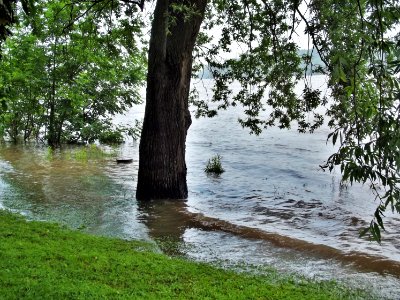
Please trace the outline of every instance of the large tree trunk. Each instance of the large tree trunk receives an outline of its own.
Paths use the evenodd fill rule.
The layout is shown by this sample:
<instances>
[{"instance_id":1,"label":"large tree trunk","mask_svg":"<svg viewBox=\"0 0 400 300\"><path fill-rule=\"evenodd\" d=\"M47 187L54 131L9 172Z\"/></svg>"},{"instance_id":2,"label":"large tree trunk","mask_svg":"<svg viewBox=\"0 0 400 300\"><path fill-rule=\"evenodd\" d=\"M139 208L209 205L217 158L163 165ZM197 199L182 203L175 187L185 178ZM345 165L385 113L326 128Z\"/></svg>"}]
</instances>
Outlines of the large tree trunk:
<instances>
[{"instance_id":1,"label":"large tree trunk","mask_svg":"<svg viewBox=\"0 0 400 300\"><path fill-rule=\"evenodd\" d=\"M13 11L12 2L14 1L8 0L4 0L0 1L0 47L2 42L2 41L6 39L6 38L10 33L9 29L6 27L14 22L15 22Z\"/></svg>"},{"instance_id":2,"label":"large tree trunk","mask_svg":"<svg viewBox=\"0 0 400 300\"><path fill-rule=\"evenodd\" d=\"M158 0L155 9L150 42L147 82L146 106L139 153L139 171L136 197L141 200L156 199L182 199L187 197L187 193L185 153L185 146L187 131L191 123L191 119L188 107L188 100L192 67L192 53L203 17L207 0ZM185 15L173 11L171 7L172 3L187 5L196 9L196 14L190 16L185 22Z\"/></svg>"}]
</instances>

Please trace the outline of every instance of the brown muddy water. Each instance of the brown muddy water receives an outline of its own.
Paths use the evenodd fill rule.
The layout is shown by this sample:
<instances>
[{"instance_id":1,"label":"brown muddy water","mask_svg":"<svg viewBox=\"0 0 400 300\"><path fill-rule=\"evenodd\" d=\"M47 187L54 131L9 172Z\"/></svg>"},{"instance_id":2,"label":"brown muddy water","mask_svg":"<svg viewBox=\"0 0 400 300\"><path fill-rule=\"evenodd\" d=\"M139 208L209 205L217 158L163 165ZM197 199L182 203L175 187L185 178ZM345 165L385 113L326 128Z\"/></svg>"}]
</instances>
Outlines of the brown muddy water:
<instances>
[{"instance_id":1,"label":"brown muddy water","mask_svg":"<svg viewBox=\"0 0 400 300\"><path fill-rule=\"evenodd\" d=\"M237 267L254 266L272 266L284 272L295 273L318 279L334 279L355 287L374 290L381 298L400 299L400 216L388 212L385 219L387 231L383 235L383 243L379 245L358 237L359 228L368 224L377 204L367 186L341 186L339 173L322 172L319 167L334 149L326 144L327 128L323 128L314 134L299 135L295 130L285 131L271 128L259 136L250 135L238 125L237 120L240 111L231 110L220 114L218 118L194 120L189 132L187 150L189 197L186 201L161 201L145 203L139 202L134 198L138 163L138 143L130 141L118 148L103 148L110 155L102 155L95 151L85 151L80 148L67 148L51 153L47 148L33 145L17 146L9 144L0 144L0 207L21 213L32 219L55 221L90 233L118 237L126 239L161 240L180 242L176 252L192 259L216 263L223 266ZM207 159L219 153L226 172L217 177L207 175L203 172ZM130 122L143 115L143 105L132 110L128 115L118 117L119 122ZM116 164L115 157L133 157L133 164ZM315 84L323 85L324 77L314 76ZM200 87L211 85L212 81L204 81ZM200 95L206 97L208 93L204 89Z\"/></svg>"}]
</instances>

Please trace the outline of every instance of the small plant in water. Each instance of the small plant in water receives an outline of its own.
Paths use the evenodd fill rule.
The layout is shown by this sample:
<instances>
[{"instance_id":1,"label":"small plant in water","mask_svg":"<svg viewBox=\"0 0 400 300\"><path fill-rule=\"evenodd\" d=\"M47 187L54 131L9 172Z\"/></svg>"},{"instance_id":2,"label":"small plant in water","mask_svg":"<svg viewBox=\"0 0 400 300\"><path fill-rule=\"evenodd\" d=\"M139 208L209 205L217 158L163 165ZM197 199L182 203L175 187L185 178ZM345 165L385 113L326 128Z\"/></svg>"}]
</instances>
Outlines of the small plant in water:
<instances>
[{"instance_id":1,"label":"small plant in water","mask_svg":"<svg viewBox=\"0 0 400 300\"><path fill-rule=\"evenodd\" d=\"M47 147L46 155L46 159L48 160L52 160L54 156L54 149L50 147Z\"/></svg>"},{"instance_id":2,"label":"small plant in water","mask_svg":"<svg viewBox=\"0 0 400 300\"><path fill-rule=\"evenodd\" d=\"M225 171L222 166L221 161L221 156L219 155L217 155L208 160L208 162L204 170L207 173L220 174L224 172Z\"/></svg>"},{"instance_id":3,"label":"small plant in water","mask_svg":"<svg viewBox=\"0 0 400 300\"><path fill-rule=\"evenodd\" d=\"M70 153L69 158L82 161L92 160L99 159L103 159L109 157L114 157L116 153L112 152L108 152L104 150L98 146L94 144L89 144L91 145L86 145L78 148Z\"/></svg>"}]
</instances>

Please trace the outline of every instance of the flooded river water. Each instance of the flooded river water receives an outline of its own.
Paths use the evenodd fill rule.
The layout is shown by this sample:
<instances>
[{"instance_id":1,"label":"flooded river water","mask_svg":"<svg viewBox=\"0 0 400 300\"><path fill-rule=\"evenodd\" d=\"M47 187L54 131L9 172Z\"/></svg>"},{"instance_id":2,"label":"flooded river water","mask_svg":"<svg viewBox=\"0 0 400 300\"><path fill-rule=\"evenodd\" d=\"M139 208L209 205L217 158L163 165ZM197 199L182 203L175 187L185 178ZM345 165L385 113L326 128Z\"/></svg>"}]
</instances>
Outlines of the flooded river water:
<instances>
[{"instance_id":1,"label":"flooded river water","mask_svg":"<svg viewBox=\"0 0 400 300\"><path fill-rule=\"evenodd\" d=\"M138 163L138 143L130 141L118 148L107 150L114 152L114 156L84 156L81 148L67 148L51 153L45 147L4 144L0 146L0 207L22 213L29 218L54 221L92 233L129 239L155 240L165 238L183 242L182 254L194 259L228 265L251 264L257 266L271 265L284 272L294 272L318 279L335 279L362 288L371 288L381 296L394 299L400 299L400 216L388 212L385 220L387 229L381 245L358 238L358 230L369 223L377 203L368 187L355 185L350 187L340 185L340 174L323 172L319 167L333 151L332 146L326 144L328 128L322 128L313 134L298 134L295 129L283 131L275 128L268 129L259 136L249 135L247 130L241 128L237 121L240 111L229 110L212 119L194 120L188 136L187 155L189 198L185 201L163 201L143 203L135 201L135 192ZM203 170L208 159L220 153L225 173L218 177L205 174ZM143 115L144 106L139 106L118 119L122 122L132 122ZM115 155L133 158L133 164L116 164ZM315 84L323 85L324 77L314 76ZM213 82L205 80L199 88L209 85ZM207 93L204 89L200 94L205 97Z\"/></svg>"}]
</instances>

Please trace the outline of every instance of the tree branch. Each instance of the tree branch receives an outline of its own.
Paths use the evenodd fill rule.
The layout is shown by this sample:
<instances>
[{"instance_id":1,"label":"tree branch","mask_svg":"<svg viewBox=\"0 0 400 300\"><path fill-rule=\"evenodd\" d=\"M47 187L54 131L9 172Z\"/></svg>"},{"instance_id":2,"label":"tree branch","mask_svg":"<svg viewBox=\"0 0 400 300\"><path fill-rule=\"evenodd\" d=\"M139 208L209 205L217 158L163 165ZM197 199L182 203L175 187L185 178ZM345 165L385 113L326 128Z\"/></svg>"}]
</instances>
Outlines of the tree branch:
<instances>
[{"instance_id":1,"label":"tree branch","mask_svg":"<svg viewBox=\"0 0 400 300\"><path fill-rule=\"evenodd\" d=\"M314 35L311 29L311 26L308 21L305 17L301 12L297 6L296 10L297 12L301 18L305 23L309 33L312 39L314 47L315 47L321 59L328 68L330 65L323 55L322 56L322 52L317 43Z\"/></svg>"}]
</instances>

